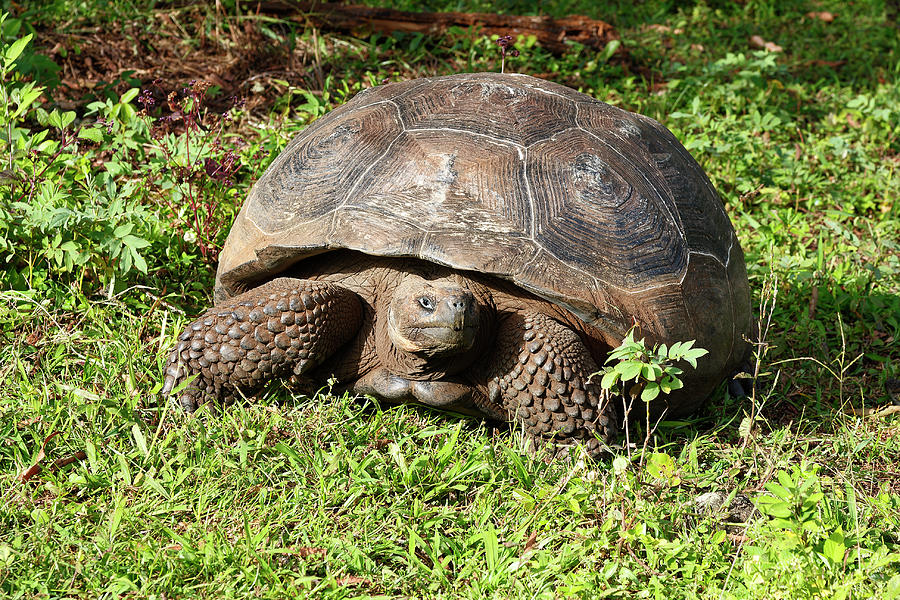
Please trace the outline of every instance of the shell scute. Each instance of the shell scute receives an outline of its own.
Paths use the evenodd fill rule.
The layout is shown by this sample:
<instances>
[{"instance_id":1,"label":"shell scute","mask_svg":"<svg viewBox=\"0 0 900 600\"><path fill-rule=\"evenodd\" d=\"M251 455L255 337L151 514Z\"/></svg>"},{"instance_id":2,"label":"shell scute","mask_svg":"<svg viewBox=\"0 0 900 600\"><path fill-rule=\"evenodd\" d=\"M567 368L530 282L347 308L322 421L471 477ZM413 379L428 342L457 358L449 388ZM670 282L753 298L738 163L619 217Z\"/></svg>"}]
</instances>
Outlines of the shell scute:
<instances>
[{"instance_id":1,"label":"shell scute","mask_svg":"<svg viewBox=\"0 0 900 600\"><path fill-rule=\"evenodd\" d=\"M437 78L432 80L427 93L406 93L395 99L407 128L416 129L459 130L490 137L507 142L525 146L550 136L556 129L575 126L574 102L562 95L536 93L534 89L514 78L499 78L491 74L472 74L461 78Z\"/></svg>"},{"instance_id":2,"label":"shell scute","mask_svg":"<svg viewBox=\"0 0 900 600\"><path fill-rule=\"evenodd\" d=\"M395 105L386 102L369 105L354 111L343 113L342 118L319 120L327 122L307 135L300 134L301 143L294 143L276 159L255 186L245 207L246 217L263 232L276 233L331 214L337 202L341 201L355 182L363 176L373 162L386 152L391 143L403 130Z\"/></svg>"},{"instance_id":3,"label":"shell scute","mask_svg":"<svg viewBox=\"0 0 900 600\"><path fill-rule=\"evenodd\" d=\"M574 129L529 148L528 159L529 184L534 194L536 241L552 255L593 275L603 282L624 289L634 290L681 279L687 260L688 249L663 195L659 189L660 183L646 175L634 175L635 167L631 154L579 129Z\"/></svg>"}]
</instances>

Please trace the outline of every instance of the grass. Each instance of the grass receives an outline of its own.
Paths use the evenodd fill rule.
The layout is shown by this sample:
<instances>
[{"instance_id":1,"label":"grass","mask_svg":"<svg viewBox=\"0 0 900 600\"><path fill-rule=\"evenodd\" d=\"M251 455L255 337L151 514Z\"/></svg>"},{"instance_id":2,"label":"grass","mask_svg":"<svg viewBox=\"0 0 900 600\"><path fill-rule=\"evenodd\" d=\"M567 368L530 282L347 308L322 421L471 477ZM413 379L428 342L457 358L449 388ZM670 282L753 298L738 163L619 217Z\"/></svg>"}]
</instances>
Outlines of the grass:
<instances>
[{"instance_id":1,"label":"grass","mask_svg":"<svg viewBox=\"0 0 900 600\"><path fill-rule=\"evenodd\" d=\"M214 415L185 416L157 402L162 360L179 330L210 301L214 264L203 258L191 233L191 205L228 221L259 171L299 128L364 87L380 80L500 68L495 42L465 31L435 39L403 34L357 38L314 32L293 23L198 10L169 11L185 33L198 37L214 21L232 36L253 27L307 68L292 83L261 72L255 108L235 112L222 138L240 165L233 180L183 188L173 166L186 167L183 131L153 138L159 112L143 118L126 82L73 102L78 127L98 130L75 148L46 145L38 132L58 141L58 129L33 106L4 135L0 153L39 184L26 207L16 203L25 187L0 178L0 255L7 266L0 283L0 597L395 597L900 598L900 421L889 411L900 375L900 124L900 51L891 4L872 1L846 6L831 2L649 3L621 4L600 15L591 3L559 3L552 14L585 13L614 22L631 54L626 62L580 48L558 57L520 40L521 57L507 59L506 69L543 75L665 123L697 157L722 195L745 252L763 332L754 398L734 401L722 390L692 420L662 423L645 454L623 447L601 461L543 461L520 452L518 433L468 418L321 393L310 399L273 389L262 401ZM41 36L70 20L86 28L102 21L96 4L56 2L3 27L5 45L36 26L35 55L26 53L3 83L11 91L31 81L48 86ZM728 524L727 511L707 512L695 500L707 492L748 496L759 510L748 523ZM118 2L115 13L139 20L150 33L168 22L142 3ZM754 33L783 47L781 54L754 50L746 40ZM485 10L483 2L429 4L434 10ZM66 92L46 90L42 107L49 112ZM807 16L810 11L832 11L833 23ZM641 447L644 433L637 424L630 440Z\"/></svg>"}]
</instances>

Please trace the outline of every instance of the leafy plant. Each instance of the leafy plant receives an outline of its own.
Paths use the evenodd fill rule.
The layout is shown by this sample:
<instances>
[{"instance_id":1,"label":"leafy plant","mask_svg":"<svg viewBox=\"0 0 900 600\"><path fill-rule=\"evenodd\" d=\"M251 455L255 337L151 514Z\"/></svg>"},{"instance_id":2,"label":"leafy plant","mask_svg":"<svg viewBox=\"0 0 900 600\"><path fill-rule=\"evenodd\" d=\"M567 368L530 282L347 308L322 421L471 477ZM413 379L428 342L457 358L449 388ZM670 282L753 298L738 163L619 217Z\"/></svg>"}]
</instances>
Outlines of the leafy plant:
<instances>
[{"instance_id":1,"label":"leafy plant","mask_svg":"<svg viewBox=\"0 0 900 600\"><path fill-rule=\"evenodd\" d=\"M259 168L262 149L250 158L239 155L244 141L225 134L241 102L222 115L213 115L203 107L208 85L200 82L164 95L167 114L150 114L156 102L152 91L132 88L117 98L89 102L85 116L95 122L80 120L74 111L47 110L39 103L45 88L19 74L17 62L32 41L30 34L0 46L0 151L5 167L0 174L0 260L11 266L7 275L13 288L34 287L60 273L114 287L125 283L134 271L145 274L151 269L150 256L154 254L173 262L172 244L197 250L207 261L215 261L227 221L237 202L234 176L248 162Z\"/></svg>"},{"instance_id":2,"label":"leafy plant","mask_svg":"<svg viewBox=\"0 0 900 600\"><path fill-rule=\"evenodd\" d=\"M856 499L856 491L849 483L845 485L841 499L826 496L818 465L804 461L788 470L778 470L775 481L766 482L765 488L769 494L760 496L756 503L758 510L771 519L761 521L753 544L744 548L750 559L743 563L749 581L763 582L758 577L764 573L767 580L780 580L779 587L789 580L791 588L803 591L805 597L848 597L849 591L860 585L858 567L864 566L866 572L878 579L887 577L900 562L900 556L884 543L880 532L861 529L859 523L862 517Z\"/></svg>"},{"instance_id":3,"label":"leafy plant","mask_svg":"<svg viewBox=\"0 0 900 600\"><path fill-rule=\"evenodd\" d=\"M601 375L600 386L606 395L621 397L623 403L626 440L629 456L631 452L630 435L630 414L634 406L635 401L639 399L649 405L660 393L669 394L674 390L682 388L683 384L679 376L683 374L683 370L675 365L678 361L684 361L696 368L697 360L709 352L705 349L693 347L695 340L673 343L670 347L666 344L655 344L652 348L648 348L644 338L634 340L634 327L627 334L619 346L610 352L603 368L593 376ZM641 460L643 462L653 429L650 424L650 409L647 405L645 412L645 436Z\"/></svg>"},{"instance_id":4,"label":"leafy plant","mask_svg":"<svg viewBox=\"0 0 900 600\"><path fill-rule=\"evenodd\" d=\"M243 105L241 100L235 98L232 108L219 115L207 110L205 105L209 84L202 81L191 81L188 85L180 89L163 93L168 114L154 119L150 113L157 103L152 88L143 90L137 100L143 107L140 116L146 121L154 141L149 156L149 172L146 179L148 188L160 203L166 207L172 219L172 224L187 243L196 245L204 259L211 262L217 258L223 233L227 230L226 223L235 203L224 202L235 197L234 177L243 165L239 158L239 145L246 145L241 137L226 137L225 132Z\"/></svg>"},{"instance_id":5,"label":"leafy plant","mask_svg":"<svg viewBox=\"0 0 900 600\"><path fill-rule=\"evenodd\" d=\"M45 89L32 81L24 81L18 72L16 62L33 37L29 34L9 44L0 44L0 99L4 100L0 109L0 126L6 167L0 185L0 257L11 267L12 285L35 285L53 273L73 273L78 269L105 284L127 274L134 268L143 273L149 269L143 252L154 241L164 238L154 213L139 202L138 185L133 181L118 182L113 172L96 170L94 152L84 146L101 139L95 127L75 127L76 112L47 111L36 103ZM34 122L45 128L36 132L31 129ZM128 102L113 105L118 113Z\"/></svg>"},{"instance_id":6,"label":"leafy plant","mask_svg":"<svg viewBox=\"0 0 900 600\"><path fill-rule=\"evenodd\" d=\"M602 389L620 396L640 399L645 402L651 402L661 393L668 394L674 390L682 388L683 384L679 377L684 371L674 365L682 359L696 369L698 359L708 354L708 350L693 347L695 340L674 343L670 346L659 343L648 349L644 339L634 341L634 329L631 329L618 347L609 352L605 365L615 361L614 365L602 367L600 385ZM628 382L634 382L629 387Z\"/></svg>"}]
</instances>

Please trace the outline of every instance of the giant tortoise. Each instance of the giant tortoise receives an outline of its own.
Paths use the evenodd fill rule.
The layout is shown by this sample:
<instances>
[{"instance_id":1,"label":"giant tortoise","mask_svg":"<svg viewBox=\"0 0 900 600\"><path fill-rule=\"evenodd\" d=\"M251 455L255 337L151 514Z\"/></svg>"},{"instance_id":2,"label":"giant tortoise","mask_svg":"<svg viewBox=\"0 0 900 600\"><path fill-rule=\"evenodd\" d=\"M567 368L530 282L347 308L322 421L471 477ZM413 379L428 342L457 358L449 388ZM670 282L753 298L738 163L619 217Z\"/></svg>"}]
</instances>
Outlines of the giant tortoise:
<instances>
[{"instance_id":1,"label":"giant tortoise","mask_svg":"<svg viewBox=\"0 0 900 600\"><path fill-rule=\"evenodd\" d=\"M193 374L197 377L177 395L177 402L188 411L209 400L224 402L256 393L274 377L323 381L332 375L349 390L391 402L414 402L516 422L533 441L567 445L581 443L593 454L616 433L616 411L590 377L634 325L652 343L695 339L710 354L684 375L685 388L659 398L672 417L691 412L745 359L750 318L749 291L743 254L719 196L698 164L668 130L650 118L619 109L563 86L525 75L481 73L403 81L365 90L297 135L253 187L229 234L220 258L214 294L216 305L185 329L167 363L164 394Z\"/></svg>"}]
</instances>

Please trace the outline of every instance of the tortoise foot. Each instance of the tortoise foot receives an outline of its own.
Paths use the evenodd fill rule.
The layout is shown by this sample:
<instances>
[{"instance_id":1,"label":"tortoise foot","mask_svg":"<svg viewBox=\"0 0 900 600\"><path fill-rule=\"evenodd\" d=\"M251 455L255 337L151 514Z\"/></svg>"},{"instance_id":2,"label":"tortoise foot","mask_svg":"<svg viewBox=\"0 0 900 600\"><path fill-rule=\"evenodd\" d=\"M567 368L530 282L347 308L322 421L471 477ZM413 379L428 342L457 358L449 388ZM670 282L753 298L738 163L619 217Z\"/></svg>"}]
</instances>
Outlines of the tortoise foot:
<instances>
[{"instance_id":1,"label":"tortoise foot","mask_svg":"<svg viewBox=\"0 0 900 600\"><path fill-rule=\"evenodd\" d=\"M489 387L490 396L505 407L532 440L534 448L548 444L558 451L579 444L593 457L599 454L616 433L615 409L601 398L599 385L590 382L590 376L599 369L577 333L546 315L535 313L507 319L498 334L497 349L498 360Z\"/></svg>"},{"instance_id":2,"label":"tortoise foot","mask_svg":"<svg viewBox=\"0 0 900 600\"><path fill-rule=\"evenodd\" d=\"M362 305L357 295L331 283L288 278L278 278L214 307L186 328L168 359L162 395L168 395L191 376L196 376L172 401L190 413L206 401L226 402L255 394L274 378L301 375L325 359L357 332L362 320Z\"/></svg>"}]
</instances>

